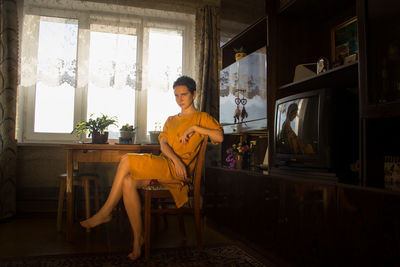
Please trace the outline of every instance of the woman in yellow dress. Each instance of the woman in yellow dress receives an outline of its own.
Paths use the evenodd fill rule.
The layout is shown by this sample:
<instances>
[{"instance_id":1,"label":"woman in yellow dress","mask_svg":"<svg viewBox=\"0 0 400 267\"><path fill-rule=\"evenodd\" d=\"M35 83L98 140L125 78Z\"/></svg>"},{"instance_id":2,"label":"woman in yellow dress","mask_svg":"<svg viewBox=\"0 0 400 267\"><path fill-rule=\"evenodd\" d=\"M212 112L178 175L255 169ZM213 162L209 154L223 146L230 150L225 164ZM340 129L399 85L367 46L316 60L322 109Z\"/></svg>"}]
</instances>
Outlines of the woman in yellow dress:
<instances>
[{"instance_id":1,"label":"woman in yellow dress","mask_svg":"<svg viewBox=\"0 0 400 267\"><path fill-rule=\"evenodd\" d=\"M158 156L147 154L135 154L131 153L124 155L121 159L108 197L105 203L97 213L88 219L81 222L82 227L91 228L111 220L111 212L122 197L133 233L133 251L127 256L134 261L141 256L141 248L144 241L143 236L140 197L136 189L149 185L154 179L169 189L177 206L180 207L188 201L188 187L186 181L191 179L203 136L208 136L213 143L219 143L223 141L223 133L221 125L207 113L198 111L194 108L194 100L196 96L196 83L191 77L181 76L173 84L175 99L182 111L178 114L168 118L159 137L162 155Z\"/></svg>"}]
</instances>

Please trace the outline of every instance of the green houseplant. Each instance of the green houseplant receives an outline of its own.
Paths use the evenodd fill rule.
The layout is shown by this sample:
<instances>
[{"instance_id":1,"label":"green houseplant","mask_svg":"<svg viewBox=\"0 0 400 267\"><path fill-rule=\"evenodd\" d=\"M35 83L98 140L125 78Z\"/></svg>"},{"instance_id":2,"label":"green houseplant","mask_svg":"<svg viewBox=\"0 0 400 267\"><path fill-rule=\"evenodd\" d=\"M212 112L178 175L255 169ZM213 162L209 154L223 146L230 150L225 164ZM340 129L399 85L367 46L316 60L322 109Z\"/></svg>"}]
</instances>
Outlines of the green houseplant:
<instances>
[{"instance_id":1,"label":"green houseplant","mask_svg":"<svg viewBox=\"0 0 400 267\"><path fill-rule=\"evenodd\" d=\"M93 119L93 114L91 114L89 120L79 122L74 128L72 132L73 133L79 136L83 134L88 134L89 137L92 137L92 143L101 144L107 143L108 139L108 135L107 128L111 125L116 125L117 122L115 118L111 118L106 115L102 114L102 116Z\"/></svg>"},{"instance_id":2,"label":"green houseplant","mask_svg":"<svg viewBox=\"0 0 400 267\"><path fill-rule=\"evenodd\" d=\"M120 128L120 136L119 143L122 144L129 144L134 143L135 139L135 135L136 127L127 123Z\"/></svg>"}]
</instances>

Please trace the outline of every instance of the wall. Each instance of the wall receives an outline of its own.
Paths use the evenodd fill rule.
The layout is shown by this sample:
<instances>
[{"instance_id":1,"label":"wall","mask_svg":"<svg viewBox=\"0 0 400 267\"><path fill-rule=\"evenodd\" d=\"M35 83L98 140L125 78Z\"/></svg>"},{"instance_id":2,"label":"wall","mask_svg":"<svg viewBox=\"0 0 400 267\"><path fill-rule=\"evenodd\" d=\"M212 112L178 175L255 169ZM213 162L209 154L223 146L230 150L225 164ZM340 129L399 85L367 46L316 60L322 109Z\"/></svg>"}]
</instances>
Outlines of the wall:
<instances>
[{"instance_id":1,"label":"wall","mask_svg":"<svg viewBox=\"0 0 400 267\"><path fill-rule=\"evenodd\" d=\"M57 211L58 189L59 184L58 175L66 171L66 151L58 145L40 145L36 144L30 145L23 145L19 144L17 152L17 211L28 212L53 212ZM80 170L84 172L96 172L100 177L100 191L103 197L108 190L111 184L117 167L117 163L95 164L87 164L80 165Z\"/></svg>"}]
</instances>

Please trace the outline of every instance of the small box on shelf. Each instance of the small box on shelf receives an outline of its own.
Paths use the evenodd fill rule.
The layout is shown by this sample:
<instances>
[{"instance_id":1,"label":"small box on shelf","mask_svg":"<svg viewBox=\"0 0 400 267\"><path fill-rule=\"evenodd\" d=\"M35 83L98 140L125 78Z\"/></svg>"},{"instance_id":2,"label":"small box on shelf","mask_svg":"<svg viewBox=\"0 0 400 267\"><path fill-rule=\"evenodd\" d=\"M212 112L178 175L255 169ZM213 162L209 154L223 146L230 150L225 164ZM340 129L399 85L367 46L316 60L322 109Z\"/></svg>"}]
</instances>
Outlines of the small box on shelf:
<instances>
[{"instance_id":1,"label":"small box on shelf","mask_svg":"<svg viewBox=\"0 0 400 267\"><path fill-rule=\"evenodd\" d=\"M400 156L385 156L384 161L384 185L386 189L400 191Z\"/></svg>"}]
</instances>

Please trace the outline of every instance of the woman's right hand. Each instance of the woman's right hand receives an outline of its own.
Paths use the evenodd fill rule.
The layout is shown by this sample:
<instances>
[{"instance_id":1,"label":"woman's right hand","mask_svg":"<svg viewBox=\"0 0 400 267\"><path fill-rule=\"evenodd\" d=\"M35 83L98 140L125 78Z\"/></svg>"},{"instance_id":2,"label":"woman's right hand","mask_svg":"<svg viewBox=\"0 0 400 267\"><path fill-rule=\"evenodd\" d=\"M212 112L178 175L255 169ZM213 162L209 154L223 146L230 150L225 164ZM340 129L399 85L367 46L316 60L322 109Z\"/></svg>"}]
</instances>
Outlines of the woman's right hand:
<instances>
[{"instance_id":1,"label":"woman's right hand","mask_svg":"<svg viewBox=\"0 0 400 267\"><path fill-rule=\"evenodd\" d=\"M174 161L175 169L176 174L177 176L182 178L185 179L187 178L187 170L185 164L180 160L176 160L178 161Z\"/></svg>"}]
</instances>

